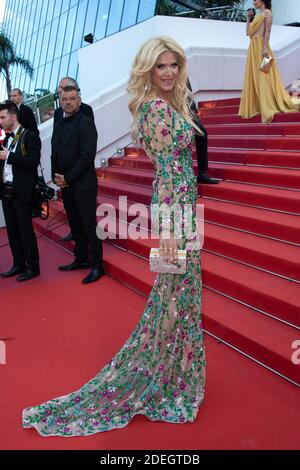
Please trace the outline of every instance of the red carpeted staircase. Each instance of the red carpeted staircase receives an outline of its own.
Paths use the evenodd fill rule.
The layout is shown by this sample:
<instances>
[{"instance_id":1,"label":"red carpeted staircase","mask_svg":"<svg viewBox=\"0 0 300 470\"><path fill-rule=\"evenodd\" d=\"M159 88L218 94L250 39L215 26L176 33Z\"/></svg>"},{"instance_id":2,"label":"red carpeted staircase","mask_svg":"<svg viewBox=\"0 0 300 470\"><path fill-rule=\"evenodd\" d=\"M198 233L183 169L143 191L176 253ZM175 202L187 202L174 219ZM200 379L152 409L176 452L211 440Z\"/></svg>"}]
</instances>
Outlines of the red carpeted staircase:
<instances>
[{"instance_id":1,"label":"red carpeted staircase","mask_svg":"<svg viewBox=\"0 0 300 470\"><path fill-rule=\"evenodd\" d=\"M201 103L201 118L209 133L209 145L210 175L221 180L219 185L199 185L199 204L205 205L205 244L202 253L203 283L203 311L205 328L208 333L291 381L300 385L300 366L292 363L292 343L300 337L300 113L277 114L273 124L261 125L259 116L250 121L242 121L237 114L239 99ZM126 230L133 217L119 207L118 196L127 196L128 204L137 203L149 205L152 192L153 166L143 153L129 146L123 155L110 159L108 168L98 170L99 182L99 204L113 205L121 224L108 230L118 238L105 243L105 260L107 272L122 283L145 295L149 295L155 276L149 269L148 259L150 248L158 245L157 241L141 239L118 239L120 230ZM57 242L67 231L58 223L65 218L61 201L51 204L51 222L35 221L37 230ZM143 220L149 222L149 209ZM194 153L195 167L197 172L196 154Z\"/></svg>"}]
</instances>

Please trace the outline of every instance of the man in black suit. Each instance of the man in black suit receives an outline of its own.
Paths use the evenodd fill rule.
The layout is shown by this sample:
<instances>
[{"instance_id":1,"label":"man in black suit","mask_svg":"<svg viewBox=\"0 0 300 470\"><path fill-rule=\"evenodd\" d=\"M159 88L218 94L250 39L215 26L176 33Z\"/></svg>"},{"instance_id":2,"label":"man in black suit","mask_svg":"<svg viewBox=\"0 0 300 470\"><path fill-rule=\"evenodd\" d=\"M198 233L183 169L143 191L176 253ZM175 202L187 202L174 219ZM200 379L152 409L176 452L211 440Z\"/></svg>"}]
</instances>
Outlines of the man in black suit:
<instances>
[{"instance_id":1,"label":"man in black suit","mask_svg":"<svg viewBox=\"0 0 300 470\"><path fill-rule=\"evenodd\" d=\"M14 89L11 93L11 100L17 107L19 111L18 121L24 128L30 131L36 133L39 137L39 132L38 128L33 111L30 107L23 104L23 92L19 89Z\"/></svg>"},{"instance_id":2,"label":"man in black suit","mask_svg":"<svg viewBox=\"0 0 300 470\"><path fill-rule=\"evenodd\" d=\"M98 182L95 167L95 159L97 148L97 132L94 122L87 118L80 110L81 101L77 88L69 86L64 88L61 98L61 103L65 118L59 120L55 126L52 141L52 177L55 184L61 188L65 208L75 240L75 259L72 264L60 267L60 271L72 271L91 267L91 273L83 280L83 284L90 284L100 279L105 273L103 265L103 254L102 241L97 235L97 221L96 217Z\"/></svg>"},{"instance_id":3,"label":"man in black suit","mask_svg":"<svg viewBox=\"0 0 300 470\"><path fill-rule=\"evenodd\" d=\"M80 93L80 89L77 81L70 77L66 77L62 79L61 78L57 91L60 101L64 87L68 86L72 86L76 88L79 94ZM94 115L92 107L86 104L81 102L80 110L85 116L94 121ZM64 111L60 105L56 110L54 116L54 127L58 121L64 117ZM74 240L74 236L71 231L69 234L61 239L62 242L68 242Z\"/></svg>"},{"instance_id":4,"label":"man in black suit","mask_svg":"<svg viewBox=\"0 0 300 470\"><path fill-rule=\"evenodd\" d=\"M196 104L194 100L192 100L191 105L191 109L193 113L194 121L197 126L203 133L203 136L196 131L195 139L197 155L198 167L198 171L197 182L200 184L218 184L219 182L218 180L211 178L207 175L208 167L208 134L206 129L199 119L198 112ZM188 81L188 87L192 93L192 89L189 79Z\"/></svg>"},{"instance_id":5,"label":"man in black suit","mask_svg":"<svg viewBox=\"0 0 300 470\"><path fill-rule=\"evenodd\" d=\"M76 80L70 77L66 77L62 79L61 78L57 91L59 97L59 101L61 100L61 96L64 88L68 86L73 86L80 94L80 89L78 84ZM81 112L87 117L93 121L94 121L94 115L92 107L86 104L81 102L80 109ZM60 107L57 108L54 115L54 126L58 121L64 117L64 112L61 106L61 101L60 103Z\"/></svg>"},{"instance_id":6,"label":"man in black suit","mask_svg":"<svg viewBox=\"0 0 300 470\"><path fill-rule=\"evenodd\" d=\"M27 281L40 275L38 246L32 223L32 213L34 190L37 178L37 169L40 163L41 149L41 142L39 136L32 132L24 129L18 121L18 109L14 103L7 102L0 105L0 125L8 132L3 144L3 148L0 152L1 194L3 209L9 242L13 257L13 267L1 276L7 278L19 275L17 281Z\"/></svg>"}]
</instances>

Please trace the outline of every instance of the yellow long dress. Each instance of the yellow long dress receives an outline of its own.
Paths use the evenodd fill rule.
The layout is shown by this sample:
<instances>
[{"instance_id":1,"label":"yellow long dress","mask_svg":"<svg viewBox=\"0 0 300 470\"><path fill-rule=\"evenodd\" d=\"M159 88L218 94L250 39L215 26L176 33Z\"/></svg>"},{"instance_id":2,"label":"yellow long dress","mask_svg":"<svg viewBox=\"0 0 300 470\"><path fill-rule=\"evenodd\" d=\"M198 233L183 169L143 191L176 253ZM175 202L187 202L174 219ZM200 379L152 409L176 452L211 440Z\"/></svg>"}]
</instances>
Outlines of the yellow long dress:
<instances>
[{"instance_id":1,"label":"yellow long dress","mask_svg":"<svg viewBox=\"0 0 300 470\"><path fill-rule=\"evenodd\" d=\"M247 59L244 84L239 111L239 115L244 119L250 119L256 115L261 114L263 123L271 122L275 114L281 112L295 112L299 111L300 105L300 100L292 98L286 90L282 81L274 55L269 44L268 49L268 54L274 58L269 74L259 71L263 56L265 26L267 21L272 21L272 14L270 10L265 10L262 14L258 15L250 25L248 35L251 39Z\"/></svg>"}]
</instances>

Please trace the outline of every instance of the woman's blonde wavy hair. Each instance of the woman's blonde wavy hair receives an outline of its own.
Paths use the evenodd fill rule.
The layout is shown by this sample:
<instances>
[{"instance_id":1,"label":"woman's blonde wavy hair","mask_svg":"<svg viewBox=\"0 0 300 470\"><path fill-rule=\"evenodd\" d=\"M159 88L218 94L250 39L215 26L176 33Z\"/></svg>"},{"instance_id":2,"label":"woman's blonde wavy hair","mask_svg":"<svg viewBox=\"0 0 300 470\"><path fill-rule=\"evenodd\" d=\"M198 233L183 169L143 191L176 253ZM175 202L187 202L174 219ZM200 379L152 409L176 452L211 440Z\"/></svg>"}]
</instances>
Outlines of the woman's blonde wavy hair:
<instances>
[{"instance_id":1,"label":"woman's blonde wavy hair","mask_svg":"<svg viewBox=\"0 0 300 470\"><path fill-rule=\"evenodd\" d=\"M135 58L133 63L128 87L128 91L131 96L129 107L134 119L132 127L132 137L134 142L138 142L138 111L140 106L149 96L153 94L153 87L151 79L151 73L157 62L160 55L166 52L173 52L177 57L179 69L178 77L174 89L170 95L170 105L186 119L197 131L201 133L201 131L194 122L190 108L190 104L192 100L192 94L187 86L188 73L187 68L187 60L183 49L175 40L170 37L164 36L159 36L146 41L139 50Z\"/></svg>"}]
</instances>

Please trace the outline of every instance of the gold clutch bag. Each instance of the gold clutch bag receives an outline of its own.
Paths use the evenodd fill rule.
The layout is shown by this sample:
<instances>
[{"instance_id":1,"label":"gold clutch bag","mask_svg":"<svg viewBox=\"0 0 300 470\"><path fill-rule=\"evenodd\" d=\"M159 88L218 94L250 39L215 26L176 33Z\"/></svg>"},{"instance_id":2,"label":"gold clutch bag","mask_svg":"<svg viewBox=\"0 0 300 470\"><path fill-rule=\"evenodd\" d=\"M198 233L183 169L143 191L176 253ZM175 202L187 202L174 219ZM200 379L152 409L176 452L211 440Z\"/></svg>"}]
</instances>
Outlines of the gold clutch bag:
<instances>
[{"instance_id":1,"label":"gold clutch bag","mask_svg":"<svg viewBox=\"0 0 300 470\"><path fill-rule=\"evenodd\" d=\"M182 274L186 273L187 269L187 250L177 250L177 261L173 263L167 261L162 257L160 248L152 248L150 254L150 272L161 273L178 274Z\"/></svg>"},{"instance_id":2,"label":"gold clutch bag","mask_svg":"<svg viewBox=\"0 0 300 470\"><path fill-rule=\"evenodd\" d=\"M260 70L265 73L269 73L272 64L273 58L274 57L269 56L268 58L264 57L260 67Z\"/></svg>"}]
</instances>

